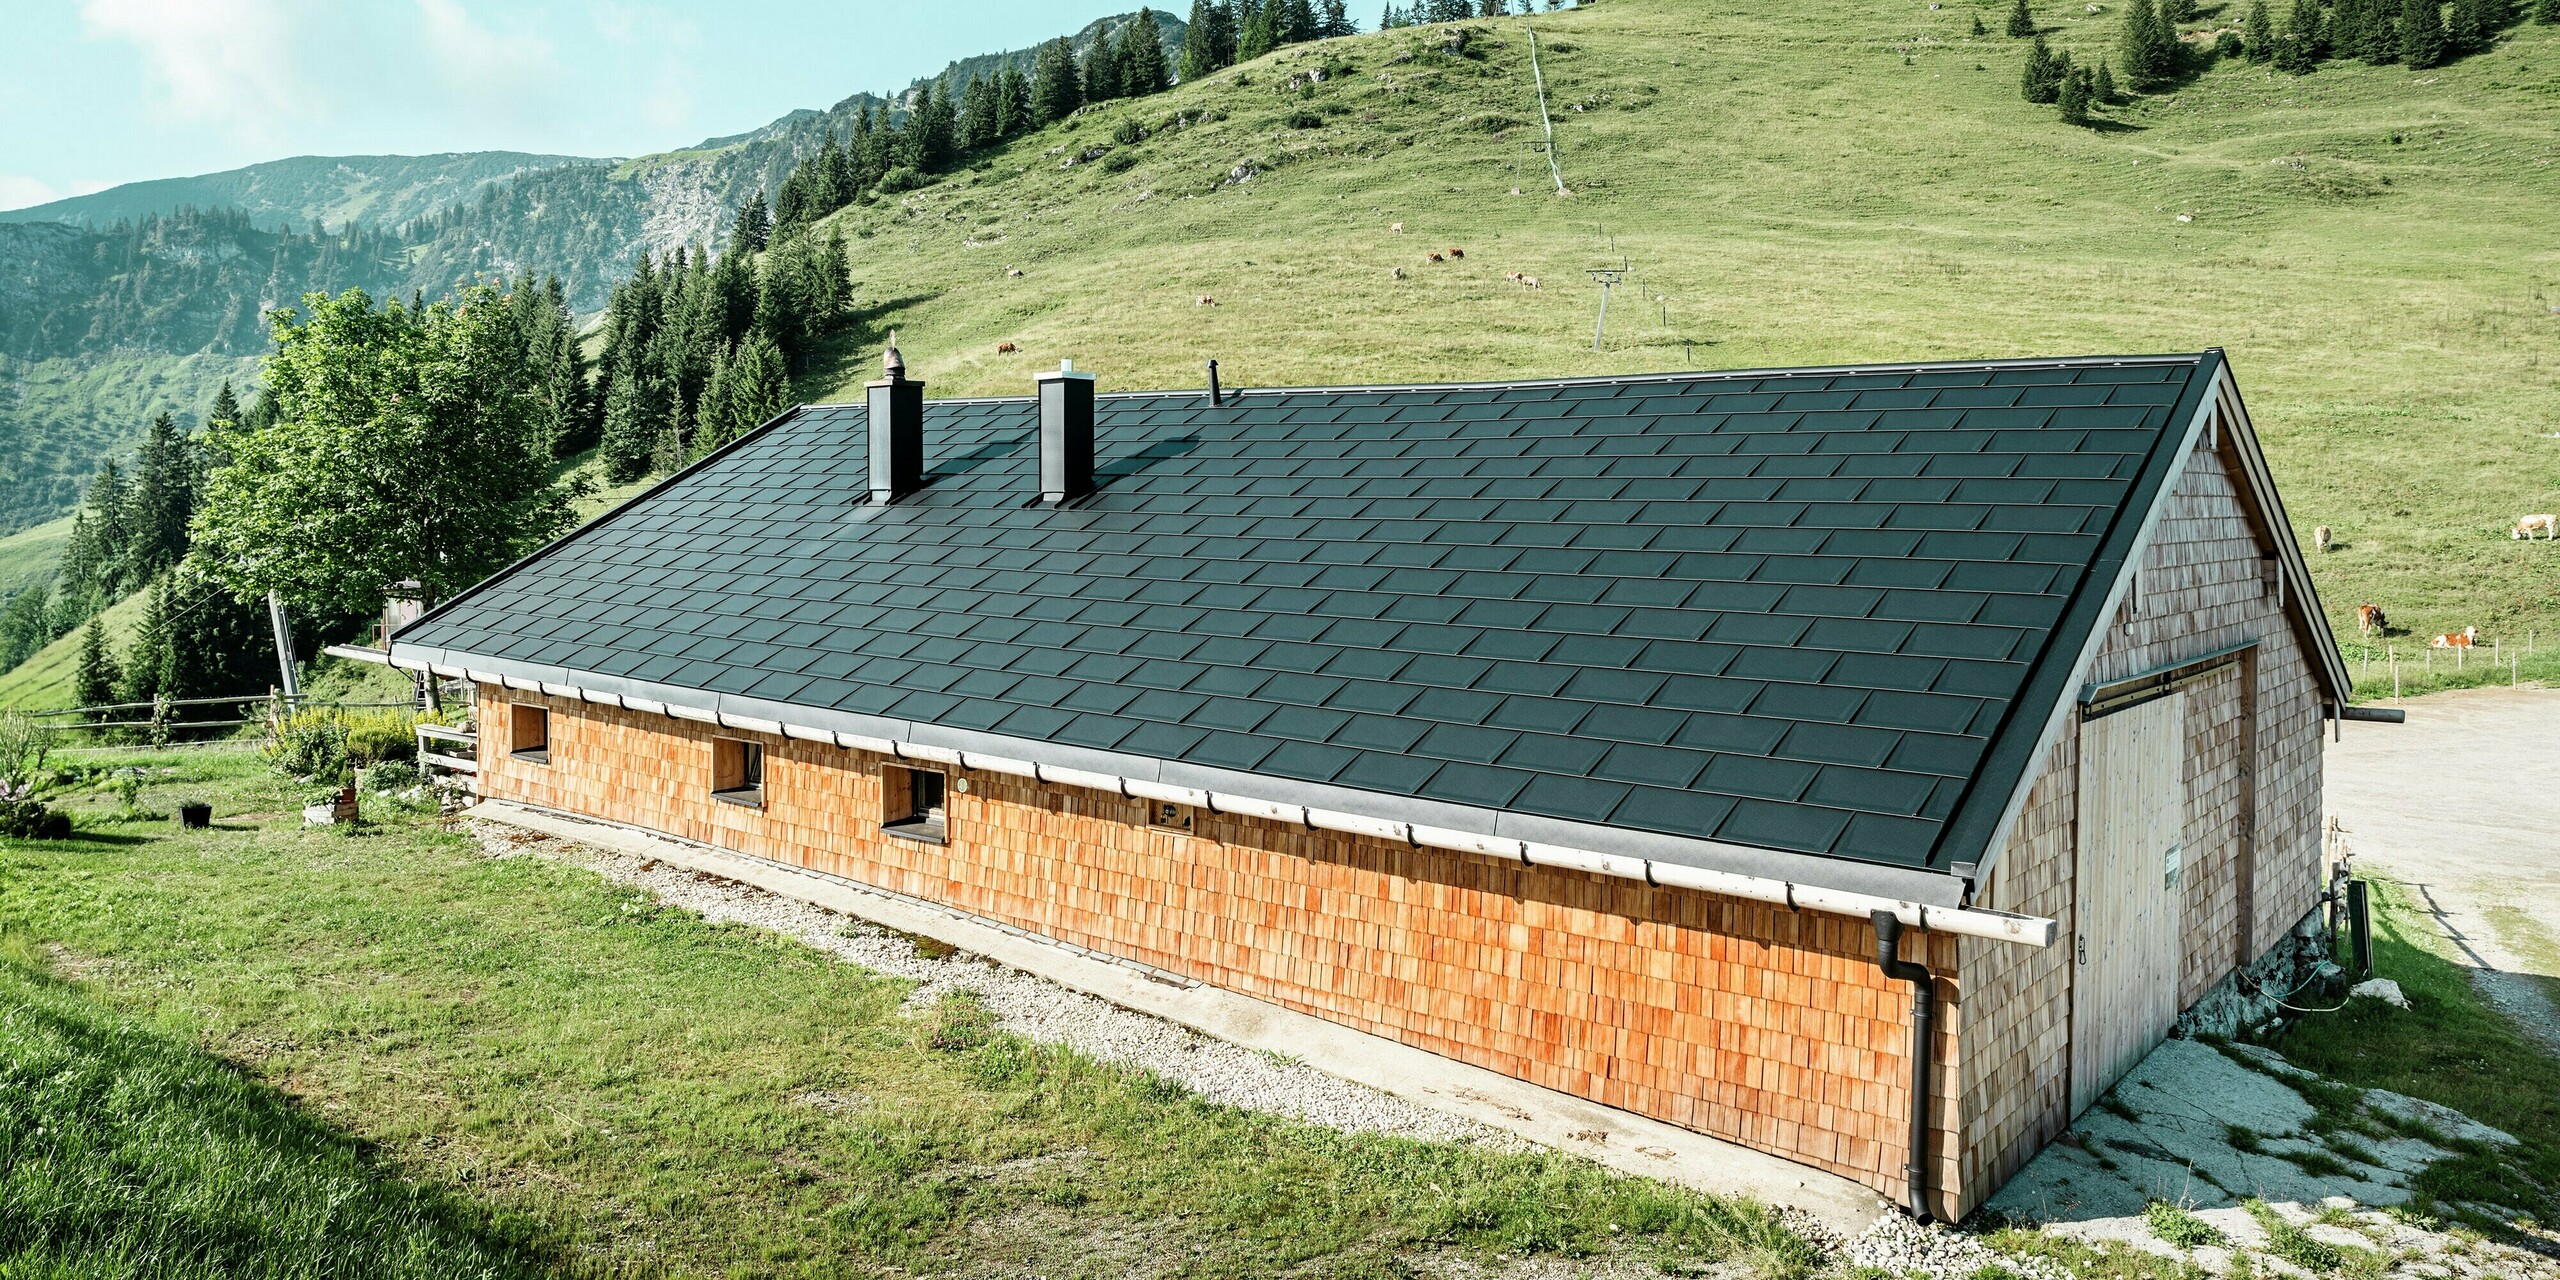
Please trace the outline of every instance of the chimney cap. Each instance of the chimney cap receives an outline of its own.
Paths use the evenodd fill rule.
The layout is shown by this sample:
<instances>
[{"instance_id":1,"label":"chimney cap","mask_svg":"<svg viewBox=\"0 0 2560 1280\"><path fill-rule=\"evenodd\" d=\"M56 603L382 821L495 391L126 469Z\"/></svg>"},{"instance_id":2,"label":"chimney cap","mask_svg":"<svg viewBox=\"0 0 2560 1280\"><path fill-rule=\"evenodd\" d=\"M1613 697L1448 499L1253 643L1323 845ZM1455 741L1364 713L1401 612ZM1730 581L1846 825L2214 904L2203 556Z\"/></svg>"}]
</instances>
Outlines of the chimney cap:
<instances>
[{"instance_id":1,"label":"chimney cap","mask_svg":"<svg viewBox=\"0 0 2560 1280\"><path fill-rule=\"evenodd\" d=\"M1096 375L1090 372L1083 372L1075 370L1072 359L1062 359L1057 370L1041 372L1035 375L1035 382L1048 382L1066 380L1096 381Z\"/></svg>"},{"instance_id":2,"label":"chimney cap","mask_svg":"<svg viewBox=\"0 0 2560 1280\"><path fill-rule=\"evenodd\" d=\"M883 358L884 375L888 380L897 381L904 379L906 367L903 357L897 346L896 332L892 330L889 335Z\"/></svg>"}]
</instances>

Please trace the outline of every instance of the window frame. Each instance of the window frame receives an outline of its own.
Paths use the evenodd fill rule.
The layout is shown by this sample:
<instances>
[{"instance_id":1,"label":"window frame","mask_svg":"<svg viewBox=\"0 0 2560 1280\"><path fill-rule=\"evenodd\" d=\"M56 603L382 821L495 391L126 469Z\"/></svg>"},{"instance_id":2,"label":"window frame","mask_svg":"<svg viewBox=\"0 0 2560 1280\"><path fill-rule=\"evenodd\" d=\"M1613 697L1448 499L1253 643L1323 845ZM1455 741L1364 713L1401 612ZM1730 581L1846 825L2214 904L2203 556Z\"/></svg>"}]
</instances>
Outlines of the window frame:
<instances>
[{"instance_id":1,"label":"window frame","mask_svg":"<svg viewBox=\"0 0 2560 1280\"><path fill-rule=\"evenodd\" d=\"M924 843L948 844L950 836L949 799L954 790L950 776L942 770L905 764L881 764L881 790L880 831L885 835ZM915 782L924 776L934 779L932 789L940 803L919 806ZM937 808L943 814L938 820L931 815Z\"/></svg>"},{"instance_id":2,"label":"window frame","mask_svg":"<svg viewBox=\"0 0 2560 1280\"><path fill-rule=\"evenodd\" d=\"M507 705L507 748L510 759L546 766L550 764L550 741L548 732L549 706L541 704L510 701ZM538 741L532 746L525 746L527 723L532 725Z\"/></svg>"},{"instance_id":3,"label":"window frame","mask_svg":"<svg viewBox=\"0 0 2560 1280\"><path fill-rule=\"evenodd\" d=\"M711 786L713 798L722 803L754 808L763 808L766 758L765 745L755 740L714 736L712 740Z\"/></svg>"}]
</instances>

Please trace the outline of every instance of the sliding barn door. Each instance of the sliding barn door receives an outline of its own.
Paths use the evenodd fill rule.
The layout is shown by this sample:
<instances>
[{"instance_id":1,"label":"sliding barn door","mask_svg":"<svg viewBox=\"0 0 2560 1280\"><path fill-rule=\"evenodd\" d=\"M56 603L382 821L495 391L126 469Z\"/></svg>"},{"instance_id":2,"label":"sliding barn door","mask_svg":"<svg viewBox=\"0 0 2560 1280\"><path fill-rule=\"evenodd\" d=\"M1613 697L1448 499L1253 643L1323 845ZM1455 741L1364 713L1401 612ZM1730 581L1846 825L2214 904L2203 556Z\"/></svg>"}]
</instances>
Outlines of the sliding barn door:
<instances>
[{"instance_id":1,"label":"sliding barn door","mask_svg":"<svg viewBox=\"0 0 2560 1280\"><path fill-rule=\"evenodd\" d=\"M2166 1036L2177 1015L2182 846L2186 815L2184 693L2178 692L2085 720L2081 733L2072 1014L2072 1115L2077 1116Z\"/></svg>"}]
</instances>

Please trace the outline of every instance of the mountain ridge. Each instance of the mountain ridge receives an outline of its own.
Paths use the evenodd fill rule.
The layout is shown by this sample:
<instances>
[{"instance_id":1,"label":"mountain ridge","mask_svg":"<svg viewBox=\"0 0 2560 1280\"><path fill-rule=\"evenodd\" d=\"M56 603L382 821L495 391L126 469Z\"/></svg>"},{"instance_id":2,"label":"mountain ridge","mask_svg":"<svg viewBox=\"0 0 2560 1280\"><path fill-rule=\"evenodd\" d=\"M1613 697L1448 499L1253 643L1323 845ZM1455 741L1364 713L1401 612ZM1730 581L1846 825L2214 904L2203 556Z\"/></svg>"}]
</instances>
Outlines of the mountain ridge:
<instances>
[{"instance_id":1,"label":"mountain ridge","mask_svg":"<svg viewBox=\"0 0 2560 1280\"><path fill-rule=\"evenodd\" d=\"M57 222L100 227L186 209L240 209L261 229L306 228L317 222L336 227L355 222L387 230L469 199L485 187L536 172L572 165L610 165L615 159L501 151L395 155L292 156L211 173L139 181L29 207L0 212L0 222Z\"/></svg>"}]
</instances>

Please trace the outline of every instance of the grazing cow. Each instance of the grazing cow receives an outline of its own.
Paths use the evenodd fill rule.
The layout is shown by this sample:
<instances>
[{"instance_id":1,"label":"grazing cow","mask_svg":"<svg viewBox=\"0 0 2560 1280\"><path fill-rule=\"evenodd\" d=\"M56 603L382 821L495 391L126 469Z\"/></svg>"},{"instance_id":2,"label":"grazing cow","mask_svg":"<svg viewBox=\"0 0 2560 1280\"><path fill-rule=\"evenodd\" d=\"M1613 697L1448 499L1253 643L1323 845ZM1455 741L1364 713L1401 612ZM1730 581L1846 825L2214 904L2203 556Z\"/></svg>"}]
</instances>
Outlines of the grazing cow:
<instances>
[{"instance_id":1,"label":"grazing cow","mask_svg":"<svg viewBox=\"0 0 2560 1280\"><path fill-rule=\"evenodd\" d=\"M1463 249L1456 247L1450 247L1445 251L1448 258L1452 260L1459 260L1465 257Z\"/></svg>"},{"instance_id":2,"label":"grazing cow","mask_svg":"<svg viewBox=\"0 0 2560 1280\"><path fill-rule=\"evenodd\" d=\"M2535 514L2518 517L2511 531L2511 539L2531 539L2538 533L2547 538L2560 538L2560 517L2552 514Z\"/></svg>"},{"instance_id":3,"label":"grazing cow","mask_svg":"<svg viewBox=\"0 0 2560 1280\"><path fill-rule=\"evenodd\" d=\"M2334 542L2332 531L2329 526L2324 525L2315 527L2314 538L2316 548L2324 554L2333 550Z\"/></svg>"},{"instance_id":4,"label":"grazing cow","mask_svg":"<svg viewBox=\"0 0 2560 1280\"><path fill-rule=\"evenodd\" d=\"M1526 287L1534 289L1541 288L1541 284L1538 278L1533 276L1523 276L1520 282Z\"/></svg>"},{"instance_id":5,"label":"grazing cow","mask_svg":"<svg viewBox=\"0 0 2560 1280\"><path fill-rule=\"evenodd\" d=\"M1196 306L1203 307L1213 307L1217 305L1217 301L1213 296L1207 295L1200 295L1197 299Z\"/></svg>"},{"instance_id":6,"label":"grazing cow","mask_svg":"<svg viewBox=\"0 0 2560 1280\"><path fill-rule=\"evenodd\" d=\"M1024 272L1017 267L1008 268L1007 275L1008 278L1020 278L1024 276Z\"/></svg>"},{"instance_id":7,"label":"grazing cow","mask_svg":"<svg viewBox=\"0 0 2560 1280\"><path fill-rule=\"evenodd\" d=\"M1015 354L1018 349L1014 342L1006 341L998 344L995 351L999 354Z\"/></svg>"},{"instance_id":8,"label":"grazing cow","mask_svg":"<svg viewBox=\"0 0 2560 1280\"><path fill-rule=\"evenodd\" d=\"M2441 649L2469 649L2475 647L2476 633L2476 626L2466 626L2462 631L2438 635L2430 641L2431 647Z\"/></svg>"},{"instance_id":9,"label":"grazing cow","mask_svg":"<svg viewBox=\"0 0 2560 1280\"><path fill-rule=\"evenodd\" d=\"M1406 228L1404 222L1399 221L1392 224L1390 229L1393 234L1403 234Z\"/></svg>"},{"instance_id":10,"label":"grazing cow","mask_svg":"<svg viewBox=\"0 0 2560 1280\"><path fill-rule=\"evenodd\" d=\"M1434 251L1427 254L1427 261L1431 263L1441 263L1446 260L1441 252Z\"/></svg>"},{"instance_id":11,"label":"grazing cow","mask_svg":"<svg viewBox=\"0 0 2560 1280\"><path fill-rule=\"evenodd\" d=\"M2378 632L2387 634L2388 624L2386 612L2379 606L2371 604L2359 604L2356 609L2357 620L2361 634L2369 637Z\"/></svg>"},{"instance_id":12,"label":"grazing cow","mask_svg":"<svg viewBox=\"0 0 2560 1280\"><path fill-rule=\"evenodd\" d=\"M1391 268L1391 278L1400 280L1407 278L1408 274L1405 268L1401 266L1395 266Z\"/></svg>"}]
</instances>

